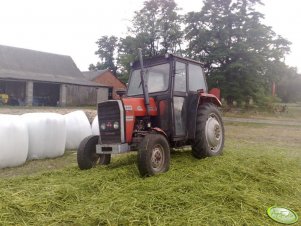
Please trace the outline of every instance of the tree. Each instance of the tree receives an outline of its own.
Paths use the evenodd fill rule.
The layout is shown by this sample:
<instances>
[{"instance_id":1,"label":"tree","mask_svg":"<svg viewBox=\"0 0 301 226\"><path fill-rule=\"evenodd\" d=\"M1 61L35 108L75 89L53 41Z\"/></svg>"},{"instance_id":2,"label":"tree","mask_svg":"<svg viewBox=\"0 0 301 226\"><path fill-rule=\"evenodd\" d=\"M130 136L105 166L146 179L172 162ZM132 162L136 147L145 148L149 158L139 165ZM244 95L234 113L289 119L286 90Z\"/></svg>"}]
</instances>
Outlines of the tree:
<instances>
[{"instance_id":1,"label":"tree","mask_svg":"<svg viewBox=\"0 0 301 226\"><path fill-rule=\"evenodd\" d=\"M178 9L174 0L149 0L144 2L144 7L140 10L135 12L135 15L132 21L132 25L129 29L129 35L124 38L120 38L118 46L118 56L117 60L118 64L118 70L122 76L123 81L127 81L130 71L130 63L137 59L137 52L138 48L142 48L143 50L144 57L150 57L169 52L174 52L180 51L183 37L183 33L181 29L182 17L178 13Z\"/></svg>"},{"instance_id":2,"label":"tree","mask_svg":"<svg viewBox=\"0 0 301 226\"><path fill-rule=\"evenodd\" d=\"M254 7L258 4L262 4L260 0L204 0L204 6L200 12L191 12L186 15L185 22L186 22L185 37L188 42L188 47L186 50L186 55L202 62L208 75L208 81L211 86L219 86L224 97L231 103L235 100L240 103L244 101L247 102L251 98L258 102L261 97L267 95L268 89L273 81L278 80L281 75L281 71L276 70L276 67L282 64L285 54L289 52L289 42L272 31L271 27L262 24L261 21L264 17L261 13L257 12Z\"/></svg>"},{"instance_id":3,"label":"tree","mask_svg":"<svg viewBox=\"0 0 301 226\"><path fill-rule=\"evenodd\" d=\"M182 42L183 33L181 29L182 17L178 13L179 7L178 9L177 5L174 0L149 0L144 2L144 7L140 10L135 12L135 15L132 22L132 27L130 30L133 38L137 39L138 42L144 50L146 56L155 56L163 53L170 52L175 52L179 50Z\"/></svg>"},{"instance_id":4,"label":"tree","mask_svg":"<svg viewBox=\"0 0 301 226\"><path fill-rule=\"evenodd\" d=\"M301 74L298 74L296 68L288 67L286 68L286 72L284 75L278 83L277 88L277 95L285 102L292 102L301 101Z\"/></svg>"},{"instance_id":5,"label":"tree","mask_svg":"<svg viewBox=\"0 0 301 226\"><path fill-rule=\"evenodd\" d=\"M89 70L93 70L110 68L115 74L121 75L120 78L125 82L127 81L130 71L130 63L136 59L137 55L137 49L142 48L145 57L151 57L168 52L172 52L174 53L181 50L181 46L183 37L183 33L181 28L182 18L178 13L177 5L174 0L146 0L141 10L136 11L132 21L132 25L129 29L129 35L124 38L119 39L114 36L103 36L96 42L98 45L98 49L95 53L102 60L95 65L93 64L89 65Z\"/></svg>"},{"instance_id":6,"label":"tree","mask_svg":"<svg viewBox=\"0 0 301 226\"><path fill-rule=\"evenodd\" d=\"M103 36L95 43L98 44L98 50L94 54L98 55L101 61L96 64L97 65L90 64L89 69L90 70L95 70L110 69L116 76L117 71L116 60L115 58L118 46L118 38L114 36L109 36L111 37L105 36Z\"/></svg>"},{"instance_id":7,"label":"tree","mask_svg":"<svg viewBox=\"0 0 301 226\"><path fill-rule=\"evenodd\" d=\"M124 75L123 76L123 80L127 80L129 76L131 68L130 63L135 61L137 59L138 49L138 48L142 48L143 50L146 48L146 44L144 42L144 38L139 35L135 37L129 36L124 37L126 38L120 38L120 40L118 48L118 60L117 60L119 67L120 74Z\"/></svg>"}]
</instances>

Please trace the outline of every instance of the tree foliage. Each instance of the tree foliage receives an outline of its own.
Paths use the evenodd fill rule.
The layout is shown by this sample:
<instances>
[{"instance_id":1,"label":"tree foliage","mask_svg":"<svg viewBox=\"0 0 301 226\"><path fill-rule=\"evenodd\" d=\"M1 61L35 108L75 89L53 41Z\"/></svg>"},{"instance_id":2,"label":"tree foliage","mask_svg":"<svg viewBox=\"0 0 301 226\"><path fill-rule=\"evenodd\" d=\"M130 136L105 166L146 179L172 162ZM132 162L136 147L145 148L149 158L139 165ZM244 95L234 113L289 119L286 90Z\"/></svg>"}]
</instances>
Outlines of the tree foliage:
<instances>
[{"instance_id":1,"label":"tree foliage","mask_svg":"<svg viewBox=\"0 0 301 226\"><path fill-rule=\"evenodd\" d=\"M105 36L102 37L97 41L98 49L95 53L102 61L96 65L90 65L89 69L93 70L97 69L110 68L116 75L120 75L124 81L127 80L130 70L130 63L136 59L138 48L142 48L145 57L150 57L169 52L176 52L180 50L180 46L183 38L183 33L181 29L182 18L178 13L178 7L174 0L149 0L144 2L143 8L135 12L135 15L132 20L132 25L129 29L129 33L126 37L117 39L116 37L112 36L111 37Z\"/></svg>"},{"instance_id":2,"label":"tree foliage","mask_svg":"<svg viewBox=\"0 0 301 226\"><path fill-rule=\"evenodd\" d=\"M90 63L89 70L95 70L110 69L116 76L117 69L115 56L118 49L118 38L114 36L102 36L96 43L98 46L98 50L94 53L99 56L100 60L96 65L91 64Z\"/></svg>"},{"instance_id":3,"label":"tree foliage","mask_svg":"<svg viewBox=\"0 0 301 226\"><path fill-rule=\"evenodd\" d=\"M109 68L126 83L130 70L130 63L137 59L137 48L143 48L144 57L150 57L170 52L187 56L201 62L207 74L209 86L221 88L222 95L230 104L234 101L247 103L251 99L258 103L263 103L267 96L271 95L272 82L279 83L279 91L284 98L284 87L289 87L285 79L294 80L294 76L285 76L291 73L291 69L284 63L284 57L290 50L290 42L275 33L272 28L261 23L265 16L256 10L257 5L262 4L260 0L203 0L204 5L200 12L191 12L183 16L179 14L179 9L174 0L146 0L141 9L135 12L127 36L118 38L114 36L103 36L97 41L98 49L95 53L99 56L100 60L96 65L91 64L89 70Z\"/></svg>"},{"instance_id":4,"label":"tree foliage","mask_svg":"<svg viewBox=\"0 0 301 226\"><path fill-rule=\"evenodd\" d=\"M290 67L292 68L287 68L285 75L282 77L278 83L277 90L277 95L285 102L292 102L301 101L301 74L297 74L297 70L298 69Z\"/></svg>"},{"instance_id":5,"label":"tree foliage","mask_svg":"<svg viewBox=\"0 0 301 226\"><path fill-rule=\"evenodd\" d=\"M130 70L129 65L136 57L138 48L142 48L145 57L150 57L170 52L174 53L180 51L180 47L183 39L183 33L181 29L182 17L178 13L178 8L174 0L149 0L144 2L144 5L142 9L135 12L135 15L132 21L132 25L129 30L129 34L126 38L121 38L119 45L119 54L118 61L123 74L129 74Z\"/></svg>"},{"instance_id":6,"label":"tree foliage","mask_svg":"<svg viewBox=\"0 0 301 226\"><path fill-rule=\"evenodd\" d=\"M137 37L139 43L143 45L145 55L149 56L153 56L161 54L168 52L176 52L179 48L182 41L183 34L181 30L181 25L182 17L178 13L178 8L176 3L172 0L149 0L144 2L144 7L140 10L135 12L135 15L132 21L133 25L130 31L134 37Z\"/></svg>"},{"instance_id":7,"label":"tree foliage","mask_svg":"<svg viewBox=\"0 0 301 226\"><path fill-rule=\"evenodd\" d=\"M208 75L208 79L211 86L219 86L223 92L223 96L227 98L228 102L235 100L239 102L247 101L252 97L256 102L263 96L267 95L268 89L271 83L279 78L281 71L276 70L277 66L281 65L285 55L289 50L289 42L283 38L276 35L271 28L261 23L264 16L255 10L256 4L261 4L260 0L204 0L204 6L200 12L190 12L186 17L186 39L188 42L187 55L203 63Z\"/></svg>"}]
</instances>

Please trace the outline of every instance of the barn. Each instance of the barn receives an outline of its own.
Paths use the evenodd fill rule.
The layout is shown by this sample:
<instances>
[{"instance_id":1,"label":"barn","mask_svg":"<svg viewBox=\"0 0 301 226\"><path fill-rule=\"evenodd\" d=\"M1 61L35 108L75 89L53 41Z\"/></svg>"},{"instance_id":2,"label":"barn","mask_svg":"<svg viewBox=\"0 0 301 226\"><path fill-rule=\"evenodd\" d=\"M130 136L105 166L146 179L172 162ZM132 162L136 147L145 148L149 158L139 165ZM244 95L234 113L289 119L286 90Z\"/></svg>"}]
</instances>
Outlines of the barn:
<instances>
[{"instance_id":1,"label":"barn","mask_svg":"<svg viewBox=\"0 0 301 226\"><path fill-rule=\"evenodd\" d=\"M79 70L70 56L49 53L26 49L0 45L0 93L7 95L9 96L8 104L13 105L40 106L71 106L94 105L98 102L104 101L108 99L109 91L109 86L104 85L87 80Z\"/></svg>"},{"instance_id":2,"label":"barn","mask_svg":"<svg viewBox=\"0 0 301 226\"><path fill-rule=\"evenodd\" d=\"M106 70L88 71L86 71L82 72L85 77L89 80L96 83L105 85L109 86L109 90L108 99L119 99L119 97L116 92L118 90L126 90L126 85L115 76L109 69L104 69Z\"/></svg>"}]
</instances>

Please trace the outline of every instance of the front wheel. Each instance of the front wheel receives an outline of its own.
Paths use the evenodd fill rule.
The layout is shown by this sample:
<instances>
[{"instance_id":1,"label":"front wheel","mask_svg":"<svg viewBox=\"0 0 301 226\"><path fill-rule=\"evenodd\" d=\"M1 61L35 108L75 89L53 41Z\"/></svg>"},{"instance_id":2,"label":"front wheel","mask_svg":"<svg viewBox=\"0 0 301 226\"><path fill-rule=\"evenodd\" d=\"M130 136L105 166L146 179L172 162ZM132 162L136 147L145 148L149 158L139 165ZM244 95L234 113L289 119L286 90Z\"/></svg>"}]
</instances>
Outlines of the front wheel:
<instances>
[{"instance_id":1,"label":"front wheel","mask_svg":"<svg viewBox=\"0 0 301 226\"><path fill-rule=\"evenodd\" d=\"M221 155L223 150L224 142L224 128L221 116L219 111L215 105L208 103L199 106L197 114L195 139L192 147L192 151L193 155L197 158L201 158L219 155Z\"/></svg>"},{"instance_id":2,"label":"front wheel","mask_svg":"<svg viewBox=\"0 0 301 226\"><path fill-rule=\"evenodd\" d=\"M170 151L169 144L167 140L163 135L159 134L147 134L144 138L139 147L138 154L138 160L137 162L139 171L141 176L150 176L168 171L170 163Z\"/></svg>"},{"instance_id":3,"label":"front wheel","mask_svg":"<svg viewBox=\"0 0 301 226\"><path fill-rule=\"evenodd\" d=\"M99 136L92 135L87 137L81 142L77 151L77 159L78 165L81 170L88 169L92 168L93 167L97 164L97 162L102 165L106 165L110 163L111 157L111 155L107 154L96 154L96 145L98 144Z\"/></svg>"}]
</instances>

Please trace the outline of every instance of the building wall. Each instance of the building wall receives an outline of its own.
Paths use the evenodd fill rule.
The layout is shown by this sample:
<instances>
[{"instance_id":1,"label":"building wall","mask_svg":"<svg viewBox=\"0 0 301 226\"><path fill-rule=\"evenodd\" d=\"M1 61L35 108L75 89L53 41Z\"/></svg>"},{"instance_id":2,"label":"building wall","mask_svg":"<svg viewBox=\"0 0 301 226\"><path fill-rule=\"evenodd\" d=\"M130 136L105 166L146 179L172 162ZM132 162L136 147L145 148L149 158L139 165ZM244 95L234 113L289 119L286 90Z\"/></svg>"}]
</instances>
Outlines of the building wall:
<instances>
[{"instance_id":1,"label":"building wall","mask_svg":"<svg viewBox=\"0 0 301 226\"><path fill-rule=\"evenodd\" d=\"M107 88L98 88L97 93L97 103L98 103L108 100L108 95L109 89Z\"/></svg>"},{"instance_id":2,"label":"building wall","mask_svg":"<svg viewBox=\"0 0 301 226\"><path fill-rule=\"evenodd\" d=\"M40 83L29 81L18 81L0 80L0 86L1 92L5 93L9 95L10 100L13 100L17 103L7 103L15 105L53 106L57 106L57 104L60 106L82 106L95 105L100 102L108 100L108 88L104 87L92 87L73 85L58 84L48 83Z\"/></svg>"},{"instance_id":3,"label":"building wall","mask_svg":"<svg viewBox=\"0 0 301 226\"><path fill-rule=\"evenodd\" d=\"M79 106L96 105L97 102L104 101L108 99L108 88L102 87L97 88L95 87L91 87L72 85L66 85L66 106Z\"/></svg>"},{"instance_id":4,"label":"building wall","mask_svg":"<svg viewBox=\"0 0 301 226\"><path fill-rule=\"evenodd\" d=\"M116 78L110 71L107 71L102 74L94 79L93 82L99 83L105 85L113 87L113 99L119 99L119 97L116 93L116 90L124 89L124 90L126 89L126 85Z\"/></svg>"}]
</instances>

